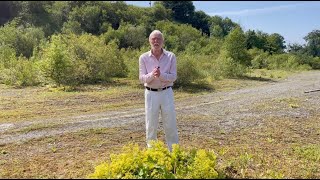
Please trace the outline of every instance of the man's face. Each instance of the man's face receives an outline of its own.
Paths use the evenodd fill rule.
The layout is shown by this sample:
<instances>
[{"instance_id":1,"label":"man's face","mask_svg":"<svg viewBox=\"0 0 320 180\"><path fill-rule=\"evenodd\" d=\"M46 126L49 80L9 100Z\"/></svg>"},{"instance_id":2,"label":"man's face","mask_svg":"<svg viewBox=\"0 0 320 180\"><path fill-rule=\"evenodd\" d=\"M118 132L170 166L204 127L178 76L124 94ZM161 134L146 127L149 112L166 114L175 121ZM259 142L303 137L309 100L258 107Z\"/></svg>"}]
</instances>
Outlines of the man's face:
<instances>
[{"instance_id":1,"label":"man's face","mask_svg":"<svg viewBox=\"0 0 320 180\"><path fill-rule=\"evenodd\" d=\"M152 49L158 50L162 48L163 44L163 39L161 35L159 34L154 34L149 38L149 42L150 44Z\"/></svg>"}]
</instances>

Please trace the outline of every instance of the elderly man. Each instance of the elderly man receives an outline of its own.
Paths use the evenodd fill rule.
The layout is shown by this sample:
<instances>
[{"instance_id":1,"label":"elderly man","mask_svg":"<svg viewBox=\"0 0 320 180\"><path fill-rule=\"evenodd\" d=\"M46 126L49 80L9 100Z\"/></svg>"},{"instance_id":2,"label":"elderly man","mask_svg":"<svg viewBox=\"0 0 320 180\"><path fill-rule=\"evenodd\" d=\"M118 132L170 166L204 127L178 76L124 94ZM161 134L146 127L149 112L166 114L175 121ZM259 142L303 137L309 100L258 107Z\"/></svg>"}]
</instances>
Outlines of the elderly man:
<instances>
[{"instance_id":1,"label":"elderly man","mask_svg":"<svg viewBox=\"0 0 320 180\"><path fill-rule=\"evenodd\" d=\"M151 148L150 141L153 140L157 140L157 133L159 116L159 112L161 112L161 115L165 133L166 142L170 151L172 151L172 144L178 144L178 134L176 122L176 116L174 104L174 96L172 88L173 82L177 79L177 75L176 58L174 53L167 51L163 49L164 39L162 33L158 30L154 30L149 36L149 42L151 46L151 50L141 55L139 59L139 78L140 82L144 84L145 88L145 108L146 134L146 138L147 146Z\"/></svg>"}]
</instances>

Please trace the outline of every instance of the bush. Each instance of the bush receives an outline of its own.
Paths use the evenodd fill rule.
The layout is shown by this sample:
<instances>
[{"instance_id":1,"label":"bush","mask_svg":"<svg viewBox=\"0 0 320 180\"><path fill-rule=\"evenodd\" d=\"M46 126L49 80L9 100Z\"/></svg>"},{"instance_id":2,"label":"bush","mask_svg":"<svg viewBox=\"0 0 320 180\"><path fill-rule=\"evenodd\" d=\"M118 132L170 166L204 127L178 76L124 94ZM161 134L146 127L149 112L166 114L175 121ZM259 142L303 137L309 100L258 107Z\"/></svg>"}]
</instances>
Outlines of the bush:
<instances>
[{"instance_id":1,"label":"bush","mask_svg":"<svg viewBox=\"0 0 320 180\"><path fill-rule=\"evenodd\" d=\"M112 40L116 40L118 43L119 49L124 48L130 48L137 49L141 48L144 44L148 43L148 38L146 38L146 33L145 26L143 25L136 26L129 24L124 23L120 25L119 29L115 30L111 28L109 28L107 32L102 35L106 43L108 43L112 41Z\"/></svg>"},{"instance_id":2,"label":"bush","mask_svg":"<svg viewBox=\"0 0 320 180\"><path fill-rule=\"evenodd\" d=\"M177 57L177 76L176 85L187 85L193 82L196 82L202 79L203 77L203 76L200 72L199 63L196 61L197 59L198 58L193 55L182 54Z\"/></svg>"},{"instance_id":3,"label":"bush","mask_svg":"<svg viewBox=\"0 0 320 180\"><path fill-rule=\"evenodd\" d=\"M108 81L113 77L125 77L127 74L127 68L123 60L122 56L118 50L118 46L113 41L106 45L102 37L98 37L87 34L83 34L79 36L72 34L63 35L53 35L51 38L51 42L45 44L35 58L41 62L41 68L47 77L61 85L69 85L74 86L83 83L95 83L103 81Z\"/></svg>"},{"instance_id":4,"label":"bush","mask_svg":"<svg viewBox=\"0 0 320 180\"><path fill-rule=\"evenodd\" d=\"M259 49L255 47L253 48L248 50L248 53L251 58L251 64L252 68L259 69L265 68L267 67L266 60L269 55L269 53L267 52L265 52L261 49Z\"/></svg>"},{"instance_id":5,"label":"bush","mask_svg":"<svg viewBox=\"0 0 320 180\"><path fill-rule=\"evenodd\" d=\"M128 70L127 77L133 80L139 80L139 58L141 54L150 50L150 47L148 46L142 46L140 50L136 49L129 48L127 49L122 48L119 53L123 55L124 62L126 65Z\"/></svg>"},{"instance_id":6,"label":"bush","mask_svg":"<svg viewBox=\"0 0 320 180\"><path fill-rule=\"evenodd\" d=\"M16 56L18 56L22 55L28 58L31 57L34 49L45 37L43 30L40 28L32 26L31 25L26 27L18 25L19 21L18 19L15 19L1 27L0 30L0 44L3 45L7 45L11 47L15 50L16 54Z\"/></svg>"},{"instance_id":7,"label":"bush","mask_svg":"<svg viewBox=\"0 0 320 180\"><path fill-rule=\"evenodd\" d=\"M129 144L124 146L121 154L111 154L110 156L111 162L105 162L97 166L94 173L91 174L87 177L91 178L108 179L106 178L123 179L173 179L177 178L181 179L183 178L187 179L200 178L221 178L216 170L216 156L214 152L201 149L197 150L194 149L190 150L184 150L178 145L174 144L172 152L168 151L163 142L159 141L152 141L152 148L146 149L140 149L137 144Z\"/></svg>"},{"instance_id":8,"label":"bush","mask_svg":"<svg viewBox=\"0 0 320 180\"><path fill-rule=\"evenodd\" d=\"M310 65L302 63L304 60L300 59L303 57L292 54L276 54L268 57L266 63L267 61L267 68L270 69L274 69L293 70L304 70L311 69Z\"/></svg>"},{"instance_id":9,"label":"bush","mask_svg":"<svg viewBox=\"0 0 320 180\"><path fill-rule=\"evenodd\" d=\"M313 70L314 69L320 69L320 57L313 57L310 63L310 64Z\"/></svg>"},{"instance_id":10,"label":"bush","mask_svg":"<svg viewBox=\"0 0 320 180\"><path fill-rule=\"evenodd\" d=\"M299 65L298 69L301 69L301 65L302 66L304 67L308 67L307 69L320 69L320 62L319 57L313 57L309 55L302 53L289 53L290 56L292 56L296 57L297 61ZM302 69L306 69L305 68L302 68Z\"/></svg>"},{"instance_id":11,"label":"bush","mask_svg":"<svg viewBox=\"0 0 320 180\"><path fill-rule=\"evenodd\" d=\"M0 82L6 84L6 85L25 86L30 86L37 85L41 83L39 69L37 65L33 62L29 60L22 56L21 56L17 58L14 56L9 56L7 62L8 60L8 65L3 68L0 72Z\"/></svg>"},{"instance_id":12,"label":"bush","mask_svg":"<svg viewBox=\"0 0 320 180\"><path fill-rule=\"evenodd\" d=\"M223 44L223 41L220 39L211 37L210 39L209 37L208 44L203 45L201 48L203 54L208 55L218 56L221 48L221 44Z\"/></svg>"},{"instance_id":13,"label":"bush","mask_svg":"<svg viewBox=\"0 0 320 180\"><path fill-rule=\"evenodd\" d=\"M269 55L267 52L263 52L265 53L262 53L254 57L251 61L252 67L256 69L262 69L267 67L267 59Z\"/></svg>"},{"instance_id":14,"label":"bush","mask_svg":"<svg viewBox=\"0 0 320 180\"><path fill-rule=\"evenodd\" d=\"M243 76L247 71L248 73L248 67L242 64L238 61L234 60L233 58L229 56L229 53L225 50L221 50L219 57L216 60L215 58L214 65L215 69L210 72L214 74L210 74L217 79L224 78L235 78Z\"/></svg>"},{"instance_id":15,"label":"bush","mask_svg":"<svg viewBox=\"0 0 320 180\"><path fill-rule=\"evenodd\" d=\"M286 62L287 64L288 56L285 54L274 54L276 55L269 56L267 59L267 69L284 69Z\"/></svg>"},{"instance_id":16,"label":"bush","mask_svg":"<svg viewBox=\"0 0 320 180\"><path fill-rule=\"evenodd\" d=\"M15 49L11 47L8 45L0 45L0 71L5 68L8 68L12 66L11 60L16 58L16 53Z\"/></svg>"},{"instance_id":17,"label":"bush","mask_svg":"<svg viewBox=\"0 0 320 180\"><path fill-rule=\"evenodd\" d=\"M53 35L51 39L51 42L48 47L45 48L42 53L41 61L40 66L46 77L50 78L58 84L68 85L72 84L76 84L78 83L77 78L74 74L75 74L75 68L77 67L75 61L71 58L71 54L68 50L68 45L64 42L63 41L62 36L59 36Z\"/></svg>"}]
</instances>

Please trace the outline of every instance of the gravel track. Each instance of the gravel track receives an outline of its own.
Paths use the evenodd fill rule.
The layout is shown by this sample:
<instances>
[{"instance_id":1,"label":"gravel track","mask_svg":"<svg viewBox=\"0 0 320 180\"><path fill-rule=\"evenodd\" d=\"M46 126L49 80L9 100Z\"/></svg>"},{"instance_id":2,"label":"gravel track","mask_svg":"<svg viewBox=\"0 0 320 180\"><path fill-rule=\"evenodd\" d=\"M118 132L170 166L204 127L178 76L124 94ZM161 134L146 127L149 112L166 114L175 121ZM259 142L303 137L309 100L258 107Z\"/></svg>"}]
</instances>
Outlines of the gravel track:
<instances>
[{"instance_id":1,"label":"gravel track","mask_svg":"<svg viewBox=\"0 0 320 180\"><path fill-rule=\"evenodd\" d=\"M308 71L290 76L286 79L275 82L273 81L267 81L256 87L244 88L227 92L215 92L186 99L175 101L179 131L189 131L196 134L201 133L210 133L218 130L228 132L250 126L259 126L263 125L262 119L268 116L288 117L297 118L306 118L319 112L320 98L320 92L304 93L309 90L320 89L320 71ZM86 129L129 126L132 128L144 128L144 108L138 108L127 111L117 111L87 115L83 115L66 118L56 119L47 119L40 121L29 122L5 123L0 124L0 145L11 143L21 142L36 138L58 135L70 132L74 132ZM278 99L287 99L289 98L298 99L303 106L296 108L279 108L275 107L265 110L259 110L257 106L270 103Z\"/></svg>"}]
</instances>

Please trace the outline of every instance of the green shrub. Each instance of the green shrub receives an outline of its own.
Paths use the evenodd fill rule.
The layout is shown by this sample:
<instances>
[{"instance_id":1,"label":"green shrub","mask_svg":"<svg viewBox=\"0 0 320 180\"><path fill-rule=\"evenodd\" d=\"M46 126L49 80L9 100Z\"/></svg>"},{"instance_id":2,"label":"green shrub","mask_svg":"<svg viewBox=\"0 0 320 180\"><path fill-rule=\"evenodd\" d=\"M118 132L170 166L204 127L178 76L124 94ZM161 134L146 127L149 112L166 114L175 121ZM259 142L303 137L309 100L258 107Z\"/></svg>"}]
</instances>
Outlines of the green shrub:
<instances>
[{"instance_id":1,"label":"green shrub","mask_svg":"<svg viewBox=\"0 0 320 180\"><path fill-rule=\"evenodd\" d=\"M261 49L259 49L255 47L256 48L253 48L248 50L248 54L249 54L252 60L251 61L252 68L259 69L266 68L267 66L266 60L269 55L269 53L267 52L265 52Z\"/></svg>"},{"instance_id":2,"label":"green shrub","mask_svg":"<svg viewBox=\"0 0 320 180\"><path fill-rule=\"evenodd\" d=\"M221 44L223 44L223 41L220 39L211 37L210 39L209 37L208 44L205 44L201 46L201 50L203 54L208 55L218 56L221 48Z\"/></svg>"},{"instance_id":3,"label":"green shrub","mask_svg":"<svg viewBox=\"0 0 320 180\"><path fill-rule=\"evenodd\" d=\"M190 150L184 150L178 145L173 145L173 149L170 153L162 141L152 141L152 148L144 149L140 149L137 144L129 144L124 146L121 154L111 154L110 156L111 162L105 162L99 165L95 168L95 172L88 176L89 178L110 179L108 178L121 179L174 179L178 178L180 179L184 178L188 179L201 178L221 178L216 170L216 156L214 152L201 149L197 150L194 149Z\"/></svg>"},{"instance_id":4,"label":"green shrub","mask_svg":"<svg viewBox=\"0 0 320 180\"><path fill-rule=\"evenodd\" d=\"M53 35L50 42L42 47L40 51L35 58L41 61L41 68L45 75L58 84L65 85L70 85L72 86L85 83L96 83L102 81L108 81L113 77L125 77L127 74L127 68L115 42L113 41L106 45L102 37L99 37L88 34L83 34L79 36L72 34L63 35Z\"/></svg>"},{"instance_id":5,"label":"green shrub","mask_svg":"<svg viewBox=\"0 0 320 180\"><path fill-rule=\"evenodd\" d=\"M144 44L148 43L148 38L146 37L146 33L145 26L143 25L135 26L131 24L123 23L122 23L119 28L115 30L110 27L109 28L106 33L102 35L106 43L108 43L112 41L112 40L116 40L120 49L123 48L132 48L136 49L141 48Z\"/></svg>"},{"instance_id":6,"label":"green shrub","mask_svg":"<svg viewBox=\"0 0 320 180\"><path fill-rule=\"evenodd\" d=\"M305 61L301 59L303 57L292 54L273 54L275 55L268 56L268 57L266 61L267 65L267 69L274 69L291 70L306 70L311 69L309 63L307 64L301 63Z\"/></svg>"},{"instance_id":7,"label":"green shrub","mask_svg":"<svg viewBox=\"0 0 320 180\"><path fill-rule=\"evenodd\" d=\"M30 86L37 85L41 82L40 78L41 78L40 72L38 66L33 62L35 61L29 60L23 56L16 57L16 53L14 49L8 45L0 45L0 83L3 83L8 85L23 86Z\"/></svg>"},{"instance_id":8,"label":"green shrub","mask_svg":"<svg viewBox=\"0 0 320 180\"><path fill-rule=\"evenodd\" d=\"M61 31L63 32L61 33L70 34L71 34L71 33L79 35L83 33L83 31L81 27L81 25L78 21L74 21L70 20L68 21L63 23L63 26Z\"/></svg>"},{"instance_id":9,"label":"green shrub","mask_svg":"<svg viewBox=\"0 0 320 180\"><path fill-rule=\"evenodd\" d=\"M308 67L307 69L320 69L320 61L319 57L313 57L309 55L300 53L289 53L290 56L295 56L297 59L299 65L298 69L301 69L300 65L301 66L304 67ZM302 68L303 69L304 69L306 68Z\"/></svg>"},{"instance_id":10,"label":"green shrub","mask_svg":"<svg viewBox=\"0 0 320 180\"><path fill-rule=\"evenodd\" d=\"M11 47L15 50L16 54L16 56L18 56L22 55L28 58L32 56L33 50L45 37L43 30L41 28L32 26L30 25L25 27L20 25L19 27L18 23L19 25L19 21L18 19L14 19L0 28L0 44L3 45L7 45Z\"/></svg>"},{"instance_id":11,"label":"green shrub","mask_svg":"<svg viewBox=\"0 0 320 180\"><path fill-rule=\"evenodd\" d=\"M314 69L320 69L320 57L313 57L310 63L310 64L313 70Z\"/></svg>"},{"instance_id":12,"label":"green shrub","mask_svg":"<svg viewBox=\"0 0 320 180\"><path fill-rule=\"evenodd\" d=\"M200 72L199 64L197 61L197 57L194 55L180 54L182 55L177 56L177 79L175 83L179 86L182 85L187 85L193 82L196 82L202 79L203 77L203 76Z\"/></svg>"},{"instance_id":13,"label":"green shrub","mask_svg":"<svg viewBox=\"0 0 320 180\"><path fill-rule=\"evenodd\" d=\"M8 45L0 45L0 70L5 69L3 68L8 68L12 66L12 64L11 60L16 58L16 53L15 49L11 47Z\"/></svg>"},{"instance_id":14,"label":"green shrub","mask_svg":"<svg viewBox=\"0 0 320 180\"><path fill-rule=\"evenodd\" d=\"M40 72L38 67L34 62L29 60L22 56L21 56L17 58L13 55L8 57L5 67L0 71L0 82L6 84L6 85L23 86L32 86L37 85L41 83L41 77Z\"/></svg>"},{"instance_id":15,"label":"green shrub","mask_svg":"<svg viewBox=\"0 0 320 180\"><path fill-rule=\"evenodd\" d=\"M251 60L251 64L253 68L258 69L262 69L267 67L267 60L268 56L269 56L267 52L265 52L256 56Z\"/></svg>"},{"instance_id":16,"label":"green shrub","mask_svg":"<svg viewBox=\"0 0 320 180\"><path fill-rule=\"evenodd\" d=\"M248 67L235 60L231 57L230 57L228 52L226 50L222 50L220 53L219 57L214 61L214 67L215 67L214 71L210 71L214 74L211 75L213 76L217 79L222 78L232 78L239 77L243 76L247 71L248 73Z\"/></svg>"},{"instance_id":17,"label":"green shrub","mask_svg":"<svg viewBox=\"0 0 320 180\"><path fill-rule=\"evenodd\" d=\"M124 62L126 65L128 70L127 77L134 80L139 80L139 58L141 54L150 50L150 47L148 46L142 46L140 50L131 48L126 49L122 48L119 53L123 55Z\"/></svg>"},{"instance_id":18,"label":"green shrub","mask_svg":"<svg viewBox=\"0 0 320 180\"><path fill-rule=\"evenodd\" d=\"M43 50L43 55L41 58L41 63L40 63L42 71L43 71L46 77L50 78L56 82L58 84L68 85L73 84L77 84L77 77L74 76L76 65L75 60L71 58L71 54L68 50L68 45L63 41L63 37L59 36L53 35L51 39L51 42L47 48Z\"/></svg>"},{"instance_id":19,"label":"green shrub","mask_svg":"<svg viewBox=\"0 0 320 180\"><path fill-rule=\"evenodd\" d=\"M285 54L275 54L273 55L268 57L267 60L267 69L285 69L288 58L289 57Z\"/></svg>"}]
</instances>

